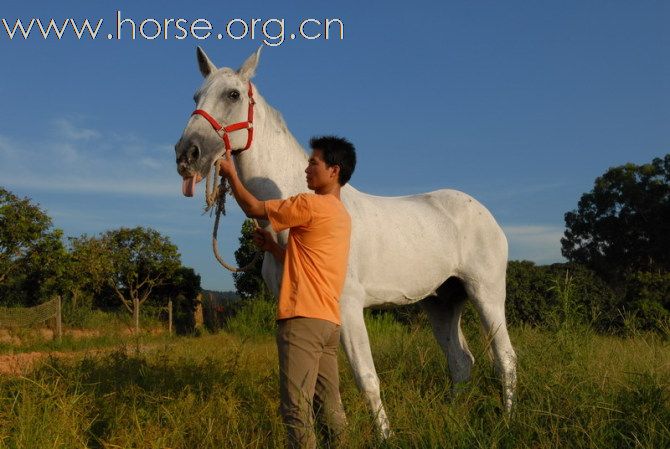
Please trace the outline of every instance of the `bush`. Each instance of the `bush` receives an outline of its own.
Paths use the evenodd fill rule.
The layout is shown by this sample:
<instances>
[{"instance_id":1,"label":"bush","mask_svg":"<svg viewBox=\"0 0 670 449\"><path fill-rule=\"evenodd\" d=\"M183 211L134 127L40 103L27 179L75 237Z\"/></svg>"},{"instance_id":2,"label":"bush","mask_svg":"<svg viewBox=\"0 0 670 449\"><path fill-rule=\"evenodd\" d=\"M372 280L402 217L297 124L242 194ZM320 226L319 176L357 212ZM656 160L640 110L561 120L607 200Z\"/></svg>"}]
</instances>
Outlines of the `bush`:
<instances>
[{"instance_id":1,"label":"bush","mask_svg":"<svg viewBox=\"0 0 670 449\"><path fill-rule=\"evenodd\" d=\"M536 326L544 324L549 310L554 307L552 297L549 293L552 286L552 279L547 275L546 270L541 267L536 266L534 262L528 261L509 261L507 269L507 287L506 314L508 325L519 325L524 323Z\"/></svg>"},{"instance_id":2,"label":"bush","mask_svg":"<svg viewBox=\"0 0 670 449\"><path fill-rule=\"evenodd\" d=\"M508 323L512 325L529 324L535 326L546 326L555 327L568 320L577 323L582 322L591 324L599 332L609 332L621 328L620 309L622 305L623 294L614 290L591 270L579 264L556 264L545 266L537 266L531 261L509 261L507 273L507 295L506 310Z\"/></svg>"},{"instance_id":3,"label":"bush","mask_svg":"<svg viewBox=\"0 0 670 449\"><path fill-rule=\"evenodd\" d=\"M235 311L233 316L226 321L225 329L230 332L245 338L252 338L256 336L267 335L271 335L275 333L276 325L276 302L269 297L263 296L257 296L256 298L240 302L235 304Z\"/></svg>"},{"instance_id":4,"label":"bush","mask_svg":"<svg viewBox=\"0 0 670 449\"><path fill-rule=\"evenodd\" d=\"M660 273L638 272L627 278L627 286L624 304L625 309L632 314L632 324L636 330L651 330L667 334L670 327L670 273Z\"/></svg>"},{"instance_id":5,"label":"bush","mask_svg":"<svg viewBox=\"0 0 670 449\"><path fill-rule=\"evenodd\" d=\"M62 303L62 321L65 326L79 328L83 328L88 320L92 312L92 296L85 298L75 305L75 303L69 298L63 298Z\"/></svg>"},{"instance_id":6,"label":"bush","mask_svg":"<svg viewBox=\"0 0 670 449\"><path fill-rule=\"evenodd\" d=\"M196 302L187 298L186 296L179 294L173 299L173 323L174 329L177 334L184 335L193 333L195 330L195 315Z\"/></svg>"},{"instance_id":7,"label":"bush","mask_svg":"<svg viewBox=\"0 0 670 449\"><path fill-rule=\"evenodd\" d=\"M567 317L575 321L591 324L598 332L610 332L619 328L618 320L623 294L613 289L593 271L582 265L571 263L565 264L555 264L543 267L555 284L566 276L570 278L571 298L566 299L571 302L571 316ZM562 309L565 316L565 298L555 297L558 302L553 306ZM551 293L558 294L560 290L553 289Z\"/></svg>"}]
</instances>

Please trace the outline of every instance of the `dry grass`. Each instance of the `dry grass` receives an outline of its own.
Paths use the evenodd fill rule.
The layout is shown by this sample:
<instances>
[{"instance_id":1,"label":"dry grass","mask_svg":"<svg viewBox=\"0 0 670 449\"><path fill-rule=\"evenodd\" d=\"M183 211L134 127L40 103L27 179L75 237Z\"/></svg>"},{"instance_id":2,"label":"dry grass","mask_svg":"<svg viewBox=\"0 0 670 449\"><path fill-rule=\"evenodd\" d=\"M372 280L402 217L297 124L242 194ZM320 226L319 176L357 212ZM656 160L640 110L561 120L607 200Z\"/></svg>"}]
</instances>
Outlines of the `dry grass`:
<instances>
[{"instance_id":1,"label":"dry grass","mask_svg":"<svg viewBox=\"0 0 670 449\"><path fill-rule=\"evenodd\" d=\"M519 384L517 405L513 417L505 419L501 410L499 384L475 326L465 329L477 360L472 382L452 398L446 361L427 328L403 326L386 317L368 318L374 355L382 385L382 393L395 434L392 439L383 443L376 438L369 411L356 387L346 359L341 357L342 395L350 422L349 435L350 447L429 448L458 447L467 448L670 447L670 349L666 340L651 334L626 339L594 335L588 328L580 327L553 332L525 327L512 329L512 339L519 355ZM132 344L110 353L73 360L52 359L23 377L3 378L0 384L0 448L278 448L284 446L284 434L278 413L277 360L273 337L261 328L256 335L223 333L196 338L179 337L159 343L152 353L140 353Z\"/></svg>"}]
</instances>

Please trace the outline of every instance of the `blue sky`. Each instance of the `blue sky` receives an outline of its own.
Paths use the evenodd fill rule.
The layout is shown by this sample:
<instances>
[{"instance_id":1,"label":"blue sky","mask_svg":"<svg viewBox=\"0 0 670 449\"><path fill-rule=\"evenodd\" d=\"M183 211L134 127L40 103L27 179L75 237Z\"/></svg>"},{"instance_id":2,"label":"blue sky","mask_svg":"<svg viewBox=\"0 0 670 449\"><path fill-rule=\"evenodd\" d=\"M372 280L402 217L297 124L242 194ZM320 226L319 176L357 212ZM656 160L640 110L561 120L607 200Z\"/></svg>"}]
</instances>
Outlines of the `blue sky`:
<instances>
[{"instance_id":1,"label":"blue sky","mask_svg":"<svg viewBox=\"0 0 670 449\"><path fill-rule=\"evenodd\" d=\"M202 215L202 185L193 199L184 198L174 164L174 147L193 108L192 95L202 80L195 63L195 46L201 45L217 65L237 67L263 42L257 39L105 39L114 30L117 11L138 23L147 18L209 19L218 33L233 18L284 18L287 37L304 18L339 18L344 25L344 40L286 40L280 46L264 47L255 83L268 102L282 112L291 131L305 147L312 134L333 133L348 137L357 146L359 162L351 183L360 190L379 195L401 195L447 187L464 191L484 202L504 228L510 242L510 258L546 263L561 260L559 240L564 228L563 213L576 207L580 195L592 188L594 179L609 167L629 162L643 163L670 151L670 5L664 1L566 1L304 2L201 2L42 2L24 1L3 5L0 16L11 25L16 19L103 20L99 39L44 39L37 34L11 40L0 24L0 185L40 203L66 235L94 234L122 226L153 226L179 246L183 263L201 274L204 288L233 290L232 276L217 266L210 249L212 219ZM232 261L243 215L231 202L220 231L224 256Z\"/></svg>"}]
</instances>

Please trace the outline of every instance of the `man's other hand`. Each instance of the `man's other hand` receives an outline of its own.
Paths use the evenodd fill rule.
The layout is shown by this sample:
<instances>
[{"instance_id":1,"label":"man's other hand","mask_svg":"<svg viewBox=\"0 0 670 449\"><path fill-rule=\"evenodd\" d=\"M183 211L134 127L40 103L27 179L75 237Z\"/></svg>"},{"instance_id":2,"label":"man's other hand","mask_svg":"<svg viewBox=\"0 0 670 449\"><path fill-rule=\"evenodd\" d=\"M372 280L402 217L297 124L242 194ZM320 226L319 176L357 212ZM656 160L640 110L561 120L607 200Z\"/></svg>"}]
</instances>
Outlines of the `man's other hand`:
<instances>
[{"instance_id":1,"label":"man's other hand","mask_svg":"<svg viewBox=\"0 0 670 449\"><path fill-rule=\"evenodd\" d=\"M275 243L271 234L271 233L261 228L256 228L252 235L253 243L259 248L264 251L271 251Z\"/></svg>"}]
</instances>

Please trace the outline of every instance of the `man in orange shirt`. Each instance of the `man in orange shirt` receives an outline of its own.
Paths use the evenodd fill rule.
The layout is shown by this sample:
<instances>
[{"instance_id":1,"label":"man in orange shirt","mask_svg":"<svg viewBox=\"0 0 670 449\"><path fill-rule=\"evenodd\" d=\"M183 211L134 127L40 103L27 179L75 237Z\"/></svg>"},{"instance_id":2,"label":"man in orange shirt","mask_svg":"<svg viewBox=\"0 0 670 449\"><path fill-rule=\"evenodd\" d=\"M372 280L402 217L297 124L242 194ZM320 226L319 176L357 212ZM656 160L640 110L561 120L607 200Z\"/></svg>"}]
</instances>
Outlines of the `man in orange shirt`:
<instances>
[{"instance_id":1,"label":"man in orange shirt","mask_svg":"<svg viewBox=\"0 0 670 449\"><path fill-rule=\"evenodd\" d=\"M340 200L340 188L349 181L356 164L355 147L345 139L329 136L310 139L312 151L306 170L307 186L315 194L303 193L284 199L259 201L245 188L239 179L229 151L219 162L219 173L228 179L235 199L248 217L268 219L276 233L289 228L289 236L286 250L277 244L268 232L258 229L254 235L255 244L269 252L284 266L279 298L277 344L279 352L281 412L288 434L289 446L293 448L316 448L312 409L315 405L335 443L339 443L346 420L340 397L337 359L340 331L339 299L345 280L352 220Z\"/></svg>"}]
</instances>

